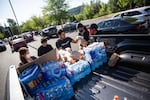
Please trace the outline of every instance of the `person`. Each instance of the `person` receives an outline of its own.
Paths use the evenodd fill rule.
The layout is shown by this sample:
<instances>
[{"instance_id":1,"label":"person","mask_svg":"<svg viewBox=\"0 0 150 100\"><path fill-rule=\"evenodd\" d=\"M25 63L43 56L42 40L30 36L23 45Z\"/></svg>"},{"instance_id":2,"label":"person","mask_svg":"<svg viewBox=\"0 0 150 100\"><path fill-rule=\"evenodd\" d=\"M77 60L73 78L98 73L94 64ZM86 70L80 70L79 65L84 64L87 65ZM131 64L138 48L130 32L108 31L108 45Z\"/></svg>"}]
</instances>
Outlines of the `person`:
<instances>
[{"instance_id":1,"label":"person","mask_svg":"<svg viewBox=\"0 0 150 100\"><path fill-rule=\"evenodd\" d=\"M63 30L59 30L58 33L59 38L56 42L56 46L58 50L59 58L60 58L64 61L71 61L72 58L70 57L71 55L72 50L71 47L71 43L77 43L78 41L78 39L74 40L72 38L68 37L66 37L64 31Z\"/></svg>"},{"instance_id":2,"label":"person","mask_svg":"<svg viewBox=\"0 0 150 100\"><path fill-rule=\"evenodd\" d=\"M42 55L47 53L52 50L53 50L53 47L49 44L47 44L47 39L46 38L42 38L41 40L41 44L42 44L38 49L38 56L42 56Z\"/></svg>"},{"instance_id":3,"label":"person","mask_svg":"<svg viewBox=\"0 0 150 100\"><path fill-rule=\"evenodd\" d=\"M29 56L29 52L28 48L24 47L21 47L19 50L19 56L21 63L19 63L19 67L20 66L24 64L29 63L36 59L37 58L33 56Z\"/></svg>"},{"instance_id":4,"label":"person","mask_svg":"<svg viewBox=\"0 0 150 100\"><path fill-rule=\"evenodd\" d=\"M89 39L89 33L87 29L83 24L79 23L77 26L77 28L79 31L79 36L83 36L83 39L87 41L88 43Z\"/></svg>"},{"instance_id":5,"label":"person","mask_svg":"<svg viewBox=\"0 0 150 100\"><path fill-rule=\"evenodd\" d=\"M64 31L63 30L59 30L58 33L59 38L56 42L56 46L58 50L63 49L65 50L67 48L71 48L71 43L77 43L78 41L78 39L74 40L72 38L68 37L66 37Z\"/></svg>"},{"instance_id":6,"label":"person","mask_svg":"<svg viewBox=\"0 0 150 100\"><path fill-rule=\"evenodd\" d=\"M89 30L89 34L92 35L99 35L101 33L98 31L98 27L97 24L94 23L90 25ZM95 37L94 39L95 43L96 41L99 42L100 40L100 38L99 37Z\"/></svg>"}]
</instances>

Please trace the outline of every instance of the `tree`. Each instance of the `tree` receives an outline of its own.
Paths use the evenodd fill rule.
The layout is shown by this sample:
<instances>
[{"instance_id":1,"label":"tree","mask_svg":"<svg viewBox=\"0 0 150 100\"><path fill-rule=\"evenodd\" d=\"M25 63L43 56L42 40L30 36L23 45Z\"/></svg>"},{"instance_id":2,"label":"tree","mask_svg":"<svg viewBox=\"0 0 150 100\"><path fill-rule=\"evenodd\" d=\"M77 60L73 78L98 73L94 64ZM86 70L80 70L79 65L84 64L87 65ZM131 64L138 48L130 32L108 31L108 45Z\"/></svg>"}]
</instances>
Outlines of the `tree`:
<instances>
[{"instance_id":1,"label":"tree","mask_svg":"<svg viewBox=\"0 0 150 100\"><path fill-rule=\"evenodd\" d=\"M117 3L117 4L121 11L123 10L127 10L129 8L130 0L119 0Z\"/></svg>"},{"instance_id":2,"label":"tree","mask_svg":"<svg viewBox=\"0 0 150 100\"><path fill-rule=\"evenodd\" d=\"M7 20L7 24L8 23L11 30L13 34L13 35L17 35L20 34L19 29L16 23L13 19L8 18Z\"/></svg>"},{"instance_id":3,"label":"tree","mask_svg":"<svg viewBox=\"0 0 150 100\"><path fill-rule=\"evenodd\" d=\"M101 7L99 11L99 15L102 16L110 13L110 10L108 4L103 3L102 2Z\"/></svg>"},{"instance_id":4,"label":"tree","mask_svg":"<svg viewBox=\"0 0 150 100\"><path fill-rule=\"evenodd\" d=\"M109 0L108 5L110 7L111 13L114 13L120 11L118 8L119 8L117 4L118 0Z\"/></svg>"},{"instance_id":5,"label":"tree","mask_svg":"<svg viewBox=\"0 0 150 100\"><path fill-rule=\"evenodd\" d=\"M0 39L3 39L4 38L4 34L0 32Z\"/></svg>"},{"instance_id":6,"label":"tree","mask_svg":"<svg viewBox=\"0 0 150 100\"><path fill-rule=\"evenodd\" d=\"M52 15L53 22L57 22L55 23L58 24L62 23L62 21L67 19L68 18L67 9L68 7L66 3L65 4L65 0L46 0L44 1L48 4L44 7L43 8L43 12L44 14L48 14Z\"/></svg>"}]
</instances>

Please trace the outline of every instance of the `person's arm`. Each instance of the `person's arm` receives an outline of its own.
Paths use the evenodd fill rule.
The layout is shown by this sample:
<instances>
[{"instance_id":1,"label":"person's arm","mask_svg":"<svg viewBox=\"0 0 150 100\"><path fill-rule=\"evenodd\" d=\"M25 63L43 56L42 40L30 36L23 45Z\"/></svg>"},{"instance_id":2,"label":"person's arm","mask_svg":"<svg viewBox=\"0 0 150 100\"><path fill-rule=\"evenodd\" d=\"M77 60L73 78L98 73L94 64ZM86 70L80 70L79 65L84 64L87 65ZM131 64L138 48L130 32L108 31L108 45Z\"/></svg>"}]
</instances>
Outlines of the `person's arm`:
<instances>
[{"instance_id":1,"label":"person's arm","mask_svg":"<svg viewBox=\"0 0 150 100\"><path fill-rule=\"evenodd\" d=\"M42 55L41 52L40 48L38 48L38 56L41 56Z\"/></svg>"},{"instance_id":2,"label":"person's arm","mask_svg":"<svg viewBox=\"0 0 150 100\"><path fill-rule=\"evenodd\" d=\"M49 46L49 49L50 51L54 49L53 48L50 44Z\"/></svg>"},{"instance_id":3,"label":"person's arm","mask_svg":"<svg viewBox=\"0 0 150 100\"><path fill-rule=\"evenodd\" d=\"M56 45L57 49L60 50L62 48L59 42L57 40Z\"/></svg>"},{"instance_id":4,"label":"person's arm","mask_svg":"<svg viewBox=\"0 0 150 100\"><path fill-rule=\"evenodd\" d=\"M75 39L70 38L70 41L73 43L77 43L79 39L73 40Z\"/></svg>"},{"instance_id":5,"label":"person's arm","mask_svg":"<svg viewBox=\"0 0 150 100\"><path fill-rule=\"evenodd\" d=\"M85 33L84 38L87 42L89 39L89 32L87 31L84 33L84 35Z\"/></svg>"}]
</instances>

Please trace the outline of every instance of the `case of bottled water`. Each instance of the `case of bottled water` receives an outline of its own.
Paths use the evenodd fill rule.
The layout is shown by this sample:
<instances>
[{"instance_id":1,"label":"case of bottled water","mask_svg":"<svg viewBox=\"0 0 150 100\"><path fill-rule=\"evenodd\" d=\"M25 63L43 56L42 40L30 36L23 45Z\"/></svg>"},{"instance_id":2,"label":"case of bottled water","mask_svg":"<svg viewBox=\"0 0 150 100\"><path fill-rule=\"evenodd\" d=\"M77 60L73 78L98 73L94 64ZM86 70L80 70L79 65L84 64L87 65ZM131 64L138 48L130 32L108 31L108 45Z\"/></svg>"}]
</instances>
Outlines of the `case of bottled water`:
<instances>
[{"instance_id":1,"label":"case of bottled water","mask_svg":"<svg viewBox=\"0 0 150 100\"><path fill-rule=\"evenodd\" d=\"M48 85L45 85L45 88L42 88L37 94L36 92L35 100L67 100L71 99L71 98L74 94L73 88L69 80L66 76L62 76L60 79L56 79L56 78L50 81L50 80L44 82Z\"/></svg>"},{"instance_id":2,"label":"case of bottled water","mask_svg":"<svg viewBox=\"0 0 150 100\"><path fill-rule=\"evenodd\" d=\"M107 61L107 57L106 52L104 47L104 43L103 42L97 43L99 42L96 42L90 45L84 49L85 59L87 61L91 64L91 70L93 71L97 68L98 68L104 64L102 63L106 63Z\"/></svg>"},{"instance_id":3,"label":"case of bottled water","mask_svg":"<svg viewBox=\"0 0 150 100\"><path fill-rule=\"evenodd\" d=\"M46 80L50 80L54 78L58 78L62 76L66 75L66 68L64 64L60 62L51 61L49 62L48 62L42 65L41 67L41 71L45 79Z\"/></svg>"},{"instance_id":4,"label":"case of bottled water","mask_svg":"<svg viewBox=\"0 0 150 100\"><path fill-rule=\"evenodd\" d=\"M67 70L67 75L69 78L72 84L76 83L78 81L82 78L83 78L91 72L90 65L87 61L81 60L79 60L79 61L75 63L70 65L69 63L65 63L67 67L66 72Z\"/></svg>"}]
</instances>

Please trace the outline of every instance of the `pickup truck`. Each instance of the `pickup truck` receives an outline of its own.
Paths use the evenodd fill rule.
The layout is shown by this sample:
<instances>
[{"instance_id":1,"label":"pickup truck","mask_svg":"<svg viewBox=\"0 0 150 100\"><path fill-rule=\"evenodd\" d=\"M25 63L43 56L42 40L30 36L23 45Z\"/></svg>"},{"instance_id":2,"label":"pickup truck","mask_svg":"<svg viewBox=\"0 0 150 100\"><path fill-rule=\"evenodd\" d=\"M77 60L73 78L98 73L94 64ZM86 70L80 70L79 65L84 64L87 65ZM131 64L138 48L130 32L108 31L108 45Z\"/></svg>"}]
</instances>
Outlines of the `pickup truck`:
<instances>
[{"instance_id":1,"label":"pickup truck","mask_svg":"<svg viewBox=\"0 0 150 100\"><path fill-rule=\"evenodd\" d=\"M73 86L75 93L72 99L73 100L113 100L115 95L119 96L119 100L149 100L150 96L150 65L150 35L148 34L106 34L104 35L95 35L91 36L91 39L99 37L102 39L100 40L105 42L107 54L109 59L112 54L116 53L120 55L120 58L117 63L115 67L109 67L107 63L102 66L104 67L101 67L92 72L84 78L82 79L78 82L73 85ZM9 100L25 100L24 94L19 82L16 69L15 66L11 65L9 70L7 78L7 86L6 99Z\"/></svg>"}]
</instances>

